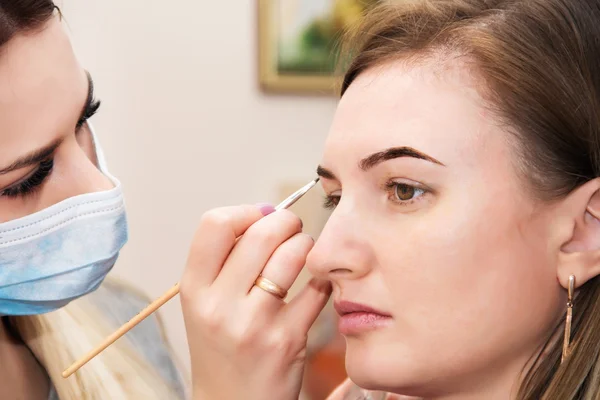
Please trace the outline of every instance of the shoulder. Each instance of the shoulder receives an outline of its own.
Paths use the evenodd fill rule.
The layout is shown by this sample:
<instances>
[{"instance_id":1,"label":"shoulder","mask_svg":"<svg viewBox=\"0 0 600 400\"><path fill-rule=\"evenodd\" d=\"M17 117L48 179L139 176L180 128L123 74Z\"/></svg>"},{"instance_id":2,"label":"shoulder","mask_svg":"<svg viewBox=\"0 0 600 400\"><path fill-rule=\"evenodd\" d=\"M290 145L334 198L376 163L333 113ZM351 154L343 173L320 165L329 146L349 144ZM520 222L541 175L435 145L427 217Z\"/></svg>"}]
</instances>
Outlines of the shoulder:
<instances>
[{"instance_id":1,"label":"shoulder","mask_svg":"<svg viewBox=\"0 0 600 400\"><path fill-rule=\"evenodd\" d=\"M175 387L179 388L182 394L184 391L184 385L171 349L167 341L163 325L158 314L154 313L127 333L127 337L135 348L163 377ZM131 319L150 303L151 299L144 293L135 287L112 278L106 280L97 290L88 295L88 299L107 318L107 322L116 329Z\"/></svg>"}]
</instances>

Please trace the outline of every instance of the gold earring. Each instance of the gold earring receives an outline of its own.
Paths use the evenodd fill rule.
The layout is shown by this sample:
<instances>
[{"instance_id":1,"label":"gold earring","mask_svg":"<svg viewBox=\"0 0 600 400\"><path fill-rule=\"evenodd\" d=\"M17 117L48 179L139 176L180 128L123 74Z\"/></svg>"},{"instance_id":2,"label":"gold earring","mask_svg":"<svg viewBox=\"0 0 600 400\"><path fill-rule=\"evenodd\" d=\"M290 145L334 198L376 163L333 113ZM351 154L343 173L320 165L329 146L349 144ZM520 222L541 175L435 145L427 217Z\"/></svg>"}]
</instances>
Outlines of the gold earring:
<instances>
[{"instance_id":1,"label":"gold earring","mask_svg":"<svg viewBox=\"0 0 600 400\"><path fill-rule=\"evenodd\" d=\"M568 290L567 311L564 334L563 349L562 353L561 364L569 354L570 352L571 329L573 306L573 297L575 282L575 276L570 274L569 279Z\"/></svg>"}]
</instances>

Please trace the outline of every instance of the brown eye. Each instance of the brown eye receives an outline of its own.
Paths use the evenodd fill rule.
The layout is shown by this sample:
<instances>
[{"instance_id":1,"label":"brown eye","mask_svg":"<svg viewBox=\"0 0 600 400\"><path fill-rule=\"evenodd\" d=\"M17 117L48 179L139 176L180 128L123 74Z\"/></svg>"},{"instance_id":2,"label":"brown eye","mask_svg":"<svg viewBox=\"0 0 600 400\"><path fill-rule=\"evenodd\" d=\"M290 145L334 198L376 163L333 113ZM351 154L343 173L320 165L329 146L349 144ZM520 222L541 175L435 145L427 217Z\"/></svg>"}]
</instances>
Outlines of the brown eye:
<instances>
[{"instance_id":1,"label":"brown eye","mask_svg":"<svg viewBox=\"0 0 600 400\"><path fill-rule=\"evenodd\" d=\"M406 201L410 200L415 197L416 189L415 187L404 184L396 184L395 193L397 199L401 201Z\"/></svg>"}]
</instances>

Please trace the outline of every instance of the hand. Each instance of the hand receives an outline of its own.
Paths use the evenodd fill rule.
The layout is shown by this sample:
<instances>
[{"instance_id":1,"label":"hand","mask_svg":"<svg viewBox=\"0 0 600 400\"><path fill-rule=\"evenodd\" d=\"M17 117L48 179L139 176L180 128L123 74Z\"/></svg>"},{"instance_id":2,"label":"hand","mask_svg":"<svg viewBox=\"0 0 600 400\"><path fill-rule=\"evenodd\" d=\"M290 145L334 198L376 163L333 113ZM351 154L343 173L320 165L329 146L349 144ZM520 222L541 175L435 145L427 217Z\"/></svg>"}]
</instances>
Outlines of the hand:
<instances>
[{"instance_id":1,"label":"hand","mask_svg":"<svg viewBox=\"0 0 600 400\"><path fill-rule=\"evenodd\" d=\"M181 299L191 355L194 400L242 400L297 400L300 392L304 367L308 331L329 298L331 291L329 282L313 280L293 299L288 303L254 285L256 278L261 275L288 291L304 266L308 252L313 248L313 239L302 232L302 224L299 218L287 210L272 212L273 208L267 209L254 206L239 206L211 210L204 215L193 241L186 268L180 286Z\"/></svg>"}]
</instances>

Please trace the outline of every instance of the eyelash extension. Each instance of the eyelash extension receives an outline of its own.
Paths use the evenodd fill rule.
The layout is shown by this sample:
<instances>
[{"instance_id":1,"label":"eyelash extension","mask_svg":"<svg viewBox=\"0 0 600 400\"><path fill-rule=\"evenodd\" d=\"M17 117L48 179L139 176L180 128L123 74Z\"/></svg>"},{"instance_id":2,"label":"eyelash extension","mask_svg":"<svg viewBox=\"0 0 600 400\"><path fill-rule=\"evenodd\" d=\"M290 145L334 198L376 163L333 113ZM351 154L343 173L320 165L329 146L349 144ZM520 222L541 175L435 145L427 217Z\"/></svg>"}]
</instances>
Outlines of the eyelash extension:
<instances>
[{"instance_id":1,"label":"eyelash extension","mask_svg":"<svg viewBox=\"0 0 600 400\"><path fill-rule=\"evenodd\" d=\"M54 165L54 159L48 159L40 163L38 167L31 175L21 182L0 192L0 197L4 196L10 198L25 197L32 194L41 187L41 185L50 174Z\"/></svg>"},{"instance_id":2,"label":"eyelash extension","mask_svg":"<svg viewBox=\"0 0 600 400\"><path fill-rule=\"evenodd\" d=\"M89 104L86 108L83 115L82 116L77 123L76 128L76 130L79 130L84 123L97 113L98 109L100 108L101 102L100 100L92 99Z\"/></svg>"}]
</instances>

